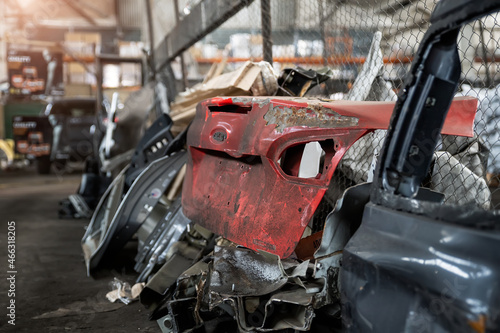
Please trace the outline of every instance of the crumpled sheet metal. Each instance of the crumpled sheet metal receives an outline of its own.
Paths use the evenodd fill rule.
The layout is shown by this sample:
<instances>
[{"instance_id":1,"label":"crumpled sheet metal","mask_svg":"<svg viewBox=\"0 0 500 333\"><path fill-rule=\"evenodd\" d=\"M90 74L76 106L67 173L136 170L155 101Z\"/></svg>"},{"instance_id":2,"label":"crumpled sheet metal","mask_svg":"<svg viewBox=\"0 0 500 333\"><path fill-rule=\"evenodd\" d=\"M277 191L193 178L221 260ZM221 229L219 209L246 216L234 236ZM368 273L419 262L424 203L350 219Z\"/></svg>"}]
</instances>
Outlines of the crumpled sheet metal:
<instances>
[{"instance_id":1,"label":"crumpled sheet metal","mask_svg":"<svg viewBox=\"0 0 500 333\"><path fill-rule=\"evenodd\" d=\"M313 295L309 294L305 289L300 288L294 290L281 292L274 294L266 304L266 319L263 325L264 329L268 329L270 331L289 328L299 330L309 330L313 319L315 315L312 305ZM280 314L277 320L271 317L274 311Z\"/></svg>"},{"instance_id":2,"label":"crumpled sheet metal","mask_svg":"<svg viewBox=\"0 0 500 333\"><path fill-rule=\"evenodd\" d=\"M174 243L178 241L184 232L187 226L191 221L184 216L181 207L181 201L180 198L173 202L161 220L146 240L143 247L139 249L138 253L135 258L136 264L133 268L140 274L136 282L145 282L155 267L165 262L166 255Z\"/></svg>"},{"instance_id":3,"label":"crumpled sheet metal","mask_svg":"<svg viewBox=\"0 0 500 333\"><path fill-rule=\"evenodd\" d=\"M134 182L122 200L122 191L117 192L109 200L120 203L118 209L112 211L112 215L105 212L104 216L101 211L105 207L101 207L94 212L96 218L91 220L88 230L82 240L82 247L85 254L88 273L92 274L103 262L118 251L132 237L149 215L153 208L158 202L161 196L185 163L186 154L184 150L171 155L161 158L151 163ZM98 243L96 235L93 231L97 226L101 227ZM107 200L104 195L103 200Z\"/></svg>"},{"instance_id":4,"label":"crumpled sheet metal","mask_svg":"<svg viewBox=\"0 0 500 333\"><path fill-rule=\"evenodd\" d=\"M467 165L463 164L449 152L439 151L433 154L435 160L431 178L432 189L445 194L446 202L458 205L463 205L473 203L485 209L489 209L491 200L491 192L485 179L477 175L468 168Z\"/></svg>"},{"instance_id":5,"label":"crumpled sheet metal","mask_svg":"<svg viewBox=\"0 0 500 333\"><path fill-rule=\"evenodd\" d=\"M445 203L461 205L468 203L472 203L484 209L489 209L491 201L491 192L484 178L484 165L481 158L481 150L477 137L470 138L443 136L443 142L434 154L434 165L431 171L431 182L427 186L431 189L445 194ZM358 184L369 181L369 175L374 154L381 151L386 131L377 130L358 140L345 155L338 167L348 178ZM452 145L448 142L461 142L461 149L455 149L455 144Z\"/></svg>"},{"instance_id":6,"label":"crumpled sheet metal","mask_svg":"<svg viewBox=\"0 0 500 333\"><path fill-rule=\"evenodd\" d=\"M309 331L315 314L312 305L313 295L307 293L305 289L300 288L294 290L279 292L275 294L264 304L263 309L261 304L250 312L247 301L243 298L232 298L226 300L234 309L240 330L244 332L269 332L287 329L292 329L300 331Z\"/></svg>"},{"instance_id":7,"label":"crumpled sheet metal","mask_svg":"<svg viewBox=\"0 0 500 333\"><path fill-rule=\"evenodd\" d=\"M322 284L318 284L317 280L323 278L322 273L315 275L314 263L310 263L309 260L302 262L292 259L279 260L279 257L265 252L258 252L245 248L230 246L217 246L214 251L212 267L210 269L208 290L211 308L224 304L229 304L233 310L239 326L242 331L251 332L267 332L290 328L302 331L309 330L314 316L315 303L322 307L326 302L319 304L316 300L316 296L325 286L333 281L324 279ZM336 263L339 268L338 258Z\"/></svg>"},{"instance_id":8,"label":"crumpled sheet metal","mask_svg":"<svg viewBox=\"0 0 500 333\"><path fill-rule=\"evenodd\" d=\"M360 101L368 100L375 101L394 101L398 99L393 89L392 84L383 79L383 55L380 46L382 39L382 32L376 31L373 37L369 52L360 72L356 78L350 91L347 96L347 100Z\"/></svg>"},{"instance_id":9,"label":"crumpled sheet metal","mask_svg":"<svg viewBox=\"0 0 500 333\"><path fill-rule=\"evenodd\" d=\"M169 245L164 247L160 256L165 263L148 281L146 287L141 294L141 302L149 308L152 306L155 312L158 304L166 297L170 297L175 289L178 293L181 284L184 286L189 285L189 280L191 277L196 278L197 273L203 274L202 270L197 267L205 267L199 260L205 255L213 249L213 234L195 225L189 224L178 240L172 243L170 238L164 243ZM141 275L146 279L145 269ZM177 212L183 213L179 208ZM177 282L177 288L174 287ZM150 271L147 275L151 275ZM161 243L161 237L159 239Z\"/></svg>"},{"instance_id":10,"label":"crumpled sheet metal","mask_svg":"<svg viewBox=\"0 0 500 333\"><path fill-rule=\"evenodd\" d=\"M146 285L140 296L141 303L155 311L158 306L161 302L164 296L172 292L171 287L175 286L176 281L183 272L193 265L193 262L199 253L199 249L197 249L184 243L178 242L177 245L181 244L184 246L176 246L176 251L169 257L167 259L166 263L161 267L159 271L155 273Z\"/></svg>"},{"instance_id":11,"label":"crumpled sheet metal","mask_svg":"<svg viewBox=\"0 0 500 333\"><path fill-rule=\"evenodd\" d=\"M327 217L323 232L323 237L320 246L313 256L316 260L314 278L322 280L322 286L320 291L314 295L314 300L313 305L316 308L339 301L340 287L337 283L342 259L342 252L347 243L361 223L364 207L369 200L371 183L358 184L347 189L337 203L334 209Z\"/></svg>"},{"instance_id":12,"label":"crumpled sheet metal","mask_svg":"<svg viewBox=\"0 0 500 333\"><path fill-rule=\"evenodd\" d=\"M211 254L188 267L182 266L189 262L168 262L150 281L141 295L141 302L146 301L145 296L152 302L152 290L164 296L161 308L154 311L160 315L156 318L163 332L191 332L191 328L204 328L206 323L218 317L221 321L232 321L238 328L240 332L269 332L290 329L301 331L310 331L316 308L338 301L338 296L327 299L320 294L324 290L332 290L327 285L337 286L337 276L328 275L315 267L318 263L291 259L280 260L277 256L236 246L229 242L223 240L224 245L217 245ZM325 257L338 271L340 254ZM189 310L189 316L182 310L184 302ZM154 303L148 304L155 306L161 302L157 299ZM163 288L157 289L159 283L163 283ZM162 281L156 281L159 276L163 276ZM325 267L325 271L331 272L330 267ZM163 289L167 286L171 287L167 292ZM237 331L236 327L229 331Z\"/></svg>"},{"instance_id":13,"label":"crumpled sheet metal","mask_svg":"<svg viewBox=\"0 0 500 333\"><path fill-rule=\"evenodd\" d=\"M198 105L196 116L188 134L189 159L183 190L182 204L185 215L196 223L236 243L255 250L263 250L285 258L291 255L327 189L335 168L348 148L362 136L375 129L387 129L394 106L394 102L326 102L315 99L295 98L265 98L231 97L206 100ZM295 176L301 158L289 162L279 161L287 149L313 141L323 142L326 154L323 168L316 178L300 178ZM478 100L466 97L455 100L451 107L443 129L443 133L461 135L472 135L472 124Z\"/></svg>"},{"instance_id":14,"label":"crumpled sheet metal","mask_svg":"<svg viewBox=\"0 0 500 333\"><path fill-rule=\"evenodd\" d=\"M343 249L356 230L360 225L365 204L369 201L371 183L365 183L349 187L337 202L333 210L327 217L323 231L323 235L320 246L313 256L317 259L329 256Z\"/></svg>"},{"instance_id":15,"label":"crumpled sheet metal","mask_svg":"<svg viewBox=\"0 0 500 333\"><path fill-rule=\"evenodd\" d=\"M479 99L479 103L477 115L475 121L475 127L477 132L483 140L486 147L490 152L488 155L488 172L496 174L500 173L500 133L497 128L500 121L500 84L491 89L477 88L466 85L462 85L462 91L458 94L472 96Z\"/></svg>"},{"instance_id":16,"label":"crumpled sheet metal","mask_svg":"<svg viewBox=\"0 0 500 333\"><path fill-rule=\"evenodd\" d=\"M216 246L214 253L213 268L211 272L210 283L210 291L225 296L259 296L268 294L281 288L288 280L278 257L267 254L263 252L259 253L245 248L221 247Z\"/></svg>"}]
</instances>

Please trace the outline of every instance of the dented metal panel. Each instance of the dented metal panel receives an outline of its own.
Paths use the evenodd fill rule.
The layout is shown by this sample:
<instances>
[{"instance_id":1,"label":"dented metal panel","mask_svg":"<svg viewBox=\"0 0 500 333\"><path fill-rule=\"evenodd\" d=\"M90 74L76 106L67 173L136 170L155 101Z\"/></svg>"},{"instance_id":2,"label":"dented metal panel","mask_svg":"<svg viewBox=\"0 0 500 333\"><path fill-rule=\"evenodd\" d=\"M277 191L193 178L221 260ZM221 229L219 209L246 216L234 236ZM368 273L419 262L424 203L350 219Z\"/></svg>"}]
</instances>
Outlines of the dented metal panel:
<instances>
[{"instance_id":1,"label":"dented metal panel","mask_svg":"<svg viewBox=\"0 0 500 333\"><path fill-rule=\"evenodd\" d=\"M251 250L242 248L220 247L216 247L214 255L213 268L211 272L210 285L210 290L223 296L258 296L268 294L279 289L287 282L287 278L278 257L269 255L265 253L258 253Z\"/></svg>"},{"instance_id":2,"label":"dented metal panel","mask_svg":"<svg viewBox=\"0 0 500 333\"><path fill-rule=\"evenodd\" d=\"M189 283L185 280L191 280L191 277L204 272L198 268L204 266L202 262L195 263L212 250L213 250L213 234L198 226L189 224L178 240L173 243L174 239L167 235L170 224L175 229L180 226L178 222L186 219L183 215L176 201L177 206L170 210L173 214L166 223L166 227L159 225L159 230L163 235L158 237L154 237L155 242L149 244L151 245L149 252L153 251L148 262L154 266L158 262L159 256L166 263L149 279L150 269L139 262L137 267L144 267L140 277L138 279L144 280L148 279L148 282L141 294L141 302L154 311L152 317L158 316L158 305L161 304L163 299L167 300L174 292L175 283L178 279L179 283L175 296L179 297L180 289L184 288L189 289ZM193 291L191 295L184 295L184 297L191 297L195 292Z\"/></svg>"},{"instance_id":3,"label":"dented metal panel","mask_svg":"<svg viewBox=\"0 0 500 333\"><path fill-rule=\"evenodd\" d=\"M291 255L321 200L337 165L347 149L358 139L374 129L387 129L394 106L393 102L360 102L346 101L338 102L301 98L281 98L235 97L231 98L214 98L200 103L188 134L189 160L183 190L182 204L184 212L189 219L230 240L254 250L262 250L284 257ZM460 98L453 103L442 133L458 135L472 135L472 126L478 100L471 98ZM298 173L304 143L318 141L325 153L323 167L315 178L299 178Z\"/></svg>"},{"instance_id":4,"label":"dented metal panel","mask_svg":"<svg viewBox=\"0 0 500 333\"><path fill-rule=\"evenodd\" d=\"M423 216L402 212L369 203L366 207L362 225L345 248L341 273L343 308L343 320L348 332L383 332L394 331L417 332L493 332L499 329L500 301L498 254L500 250L500 234L489 231L473 230L449 223L445 223ZM472 330L472 323L483 320L483 330ZM377 308L374 304L384 304L383 309Z\"/></svg>"},{"instance_id":5,"label":"dented metal panel","mask_svg":"<svg viewBox=\"0 0 500 333\"><path fill-rule=\"evenodd\" d=\"M92 274L100 266L120 250L135 233L150 214L164 192L169 186L185 162L186 154L184 150L162 158L151 163L140 175L135 181L122 199L121 190L111 197L110 200L119 201L119 206L106 216L102 216L101 210L105 208L100 205L96 211L95 216L82 240L82 246L85 256L88 274ZM100 233L96 235L96 225L102 225Z\"/></svg>"},{"instance_id":6,"label":"dented metal panel","mask_svg":"<svg viewBox=\"0 0 500 333\"><path fill-rule=\"evenodd\" d=\"M177 198L166 211L161 220L154 229L146 240L143 247L139 249L135 259L136 263L134 269L141 274L135 282L145 282L151 273L157 265L161 265L165 263L167 253L181 237L184 233L190 221L183 214L180 205L180 198Z\"/></svg>"}]
</instances>

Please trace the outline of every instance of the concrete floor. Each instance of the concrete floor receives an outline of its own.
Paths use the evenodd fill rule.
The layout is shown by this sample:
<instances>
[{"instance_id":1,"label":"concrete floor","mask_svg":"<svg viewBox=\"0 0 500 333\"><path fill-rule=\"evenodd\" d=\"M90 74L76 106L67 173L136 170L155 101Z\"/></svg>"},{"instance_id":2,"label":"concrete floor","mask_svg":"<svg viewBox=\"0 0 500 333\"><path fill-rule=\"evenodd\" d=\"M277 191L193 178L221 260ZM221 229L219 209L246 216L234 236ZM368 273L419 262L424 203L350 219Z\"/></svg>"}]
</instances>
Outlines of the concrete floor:
<instances>
[{"instance_id":1,"label":"concrete floor","mask_svg":"<svg viewBox=\"0 0 500 333\"><path fill-rule=\"evenodd\" d=\"M157 324L148 320L148 312L138 301L129 305L113 304L108 302L104 295L110 290L109 285L115 276L125 281L134 282L135 276L128 268L104 272L98 280L86 276L86 271L80 244L88 220L62 220L57 218L58 202L76 191L81 177L77 174L38 176L34 168L0 173L0 215L1 219L0 238L0 332L80 332L160 332ZM7 241L8 221L16 221L15 298L8 295L10 284L7 280L9 268L7 253ZM15 299L15 327L7 323L8 306L11 299Z\"/></svg>"}]
</instances>

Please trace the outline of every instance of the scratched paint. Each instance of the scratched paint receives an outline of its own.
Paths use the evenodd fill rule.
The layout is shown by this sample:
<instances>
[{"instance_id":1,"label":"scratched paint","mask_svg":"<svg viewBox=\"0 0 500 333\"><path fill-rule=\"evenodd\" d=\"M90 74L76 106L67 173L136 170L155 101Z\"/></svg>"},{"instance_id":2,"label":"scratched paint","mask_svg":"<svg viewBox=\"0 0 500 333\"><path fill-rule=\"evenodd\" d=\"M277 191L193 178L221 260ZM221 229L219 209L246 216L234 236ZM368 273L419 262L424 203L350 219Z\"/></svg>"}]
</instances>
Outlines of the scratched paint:
<instances>
[{"instance_id":1,"label":"scratched paint","mask_svg":"<svg viewBox=\"0 0 500 333\"><path fill-rule=\"evenodd\" d=\"M317 104L311 104L304 108L293 107L288 107L281 105L276 105L270 104L268 112L264 115L264 119L267 121L267 125L276 125L276 131L282 133L285 128L300 126L325 128L354 127L358 125L358 118L349 116L343 116L332 110Z\"/></svg>"}]
</instances>

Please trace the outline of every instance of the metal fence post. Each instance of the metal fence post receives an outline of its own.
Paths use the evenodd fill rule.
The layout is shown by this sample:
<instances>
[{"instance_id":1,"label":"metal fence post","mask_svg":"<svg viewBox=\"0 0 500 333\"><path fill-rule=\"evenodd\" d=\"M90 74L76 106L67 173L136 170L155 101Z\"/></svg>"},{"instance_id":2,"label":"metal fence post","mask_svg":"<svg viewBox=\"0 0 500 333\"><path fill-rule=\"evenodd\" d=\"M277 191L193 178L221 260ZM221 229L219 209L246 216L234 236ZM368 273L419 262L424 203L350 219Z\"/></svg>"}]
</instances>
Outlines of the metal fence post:
<instances>
[{"instance_id":1,"label":"metal fence post","mask_svg":"<svg viewBox=\"0 0 500 333\"><path fill-rule=\"evenodd\" d=\"M149 40L150 44L149 63L151 72L150 74L153 80L157 79L156 78L156 69L155 56L154 33L153 22L151 5L150 0L145 0L146 12L147 12L148 28Z\"/></svg>"},{"instance_id":2,"label":"metal fence post","mask_svg":"<svg viewBox=\"0 0 500 333\"><path fill-rule=\"evenodd\" d=\"M273 44L271 35L272 33L271 10L271 5L270 0L261 0L261 20L262 28L263 50L263 60L269 62L271 65L273 62L273 57L272 48Z\"/></svg>"},{"instance_id":3,"label":"metal fence post","mask_svg":"<svg viewBox=\"0 0 500 333\"><path fill-rule=\"evenodd\" d=\"M182 78L183 88L186 89L188 88L187 72L185 63L183 55L183 53L182 53L179 55L181 64ZM179 22L179 7L178 0L174 0L175 15L176 21L176 26Z\"/></svg>"}]
</instances>

